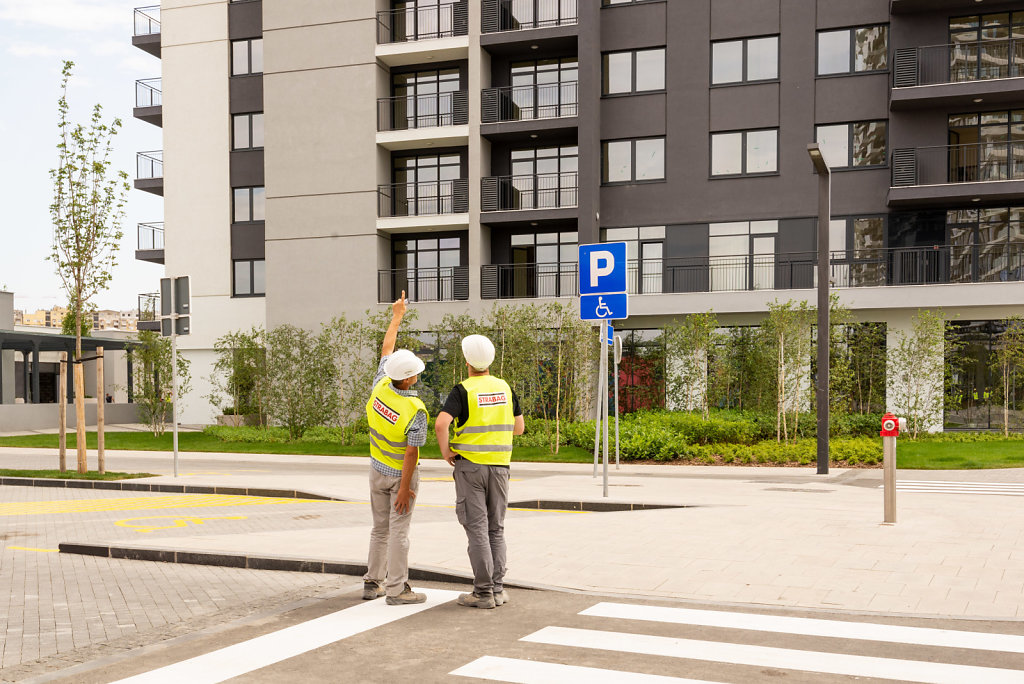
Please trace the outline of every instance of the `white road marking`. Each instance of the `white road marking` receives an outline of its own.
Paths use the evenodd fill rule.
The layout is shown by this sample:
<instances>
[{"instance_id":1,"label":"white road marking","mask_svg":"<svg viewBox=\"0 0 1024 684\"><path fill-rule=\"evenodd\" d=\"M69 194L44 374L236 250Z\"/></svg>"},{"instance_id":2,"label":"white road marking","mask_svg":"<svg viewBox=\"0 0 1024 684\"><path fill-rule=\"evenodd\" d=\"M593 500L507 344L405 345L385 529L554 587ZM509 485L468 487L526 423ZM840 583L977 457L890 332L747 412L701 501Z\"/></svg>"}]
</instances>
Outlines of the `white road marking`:
<instances>
[{"instance_id":1,"label":"white road marking","mask_svg":"<svg viewBox=\"0 0 1024 684\"><path fill-rule=\"evenodd\" d=\"M1020 684L1024 679L1024 670L1015 670L873 657L684 639L616 632L558 627L546 627L520 640L530 642L724 663L842 675L938 684L961 684L968 681L984 682L988 684Z\"/></svg>"},{"instance_id":2,"label":"white road marking","mask_svg":"<svg viewBox=\"0 0 1024 684\"><path fill-rule=\"evenodd\" d=\"M901 491L928 493L947 493L1024 496L1024 483L1003 483L942 481L925 481L901 480L896 482L896 490ZM879 485L880 489L885 485Z\"/></svg>"},{"instance_id":3,"label":"white road marking","mask_svg":"<svg viewBox=\"0 0 1024 684\"><path fill-rule=\"evenodd\" d=\"M383 598L361 604L243 642L142 674L119 680L118 684L181 684L215 684L279 662L431 608L454 599L458 596L458 592L429 589L417 589L428 596L424 604L397 606L388 606Z\"/></svg>"},{"instance_id":4,"label":"white road marking","mask_svg":"<svg viewBox=\"0 0 1024 684\"><path fill-rule=\"evenodd\" d=\"M712 684L708 681L578 666L490 656L484 656L450 673L453 675L520 684Z\"/></svg>"},{"instance_id":5,"label":"white road marking","mask_svg":"<svg viewBox=\"0 0 1024 684\"><path fill-rule=\"evenodd\" d=\"M603 602L578 613L587 616L637 620L793 634L811 636L901 643L917 645L1018 653L1024 653L1024 636L891 625L863 622L854 622L733 612Z\"/></svg>"}]
</instances>

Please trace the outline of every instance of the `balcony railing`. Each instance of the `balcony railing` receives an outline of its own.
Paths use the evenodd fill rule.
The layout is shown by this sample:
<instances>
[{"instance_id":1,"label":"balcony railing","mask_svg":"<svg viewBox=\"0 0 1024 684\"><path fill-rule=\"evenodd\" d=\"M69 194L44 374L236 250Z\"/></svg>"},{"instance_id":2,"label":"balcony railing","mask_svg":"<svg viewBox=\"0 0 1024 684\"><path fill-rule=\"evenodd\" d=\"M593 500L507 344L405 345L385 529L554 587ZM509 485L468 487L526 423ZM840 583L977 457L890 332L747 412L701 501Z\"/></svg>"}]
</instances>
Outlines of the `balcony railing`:
<instances>
[{"instance_id":1,"label":"balcony railing","mask_svg":"<svg viewBox=\"0 0 1024 684\"><path fill-rule=\"evenodd\" d=\"M382 270L378 272L378 302L394 302L404 289L409 301L427 302L467 300L469 296L468 267L464 266L450 267Z\"/></svg>"},{"instance_id":2,"label":"balcony railing","mask_svg":"<svg viewBox=\"0 0 1024 684\"><path fill-rule=\"evenodd\" d=\"M137 250L160 250L164 249L164 222L157 223L137 223Z\"/></svg>"},{"instance_id":3,"label":"balcony railing","mask_svg":"<svg viewBox=\"0 0 1024 684\"><path fill-rule=\"evenodd\" d=\"M536 209L570 208L578 206L578 174L574 172L555 173L509 176L486 177L481 180L482 193L481 198L481 210L485 212Z\"/></svg>"},{"instance_id":4,"label":"balcony railing","mask_svg":"<svg viewBox=\"0 0 1024 684\"><path fill-rule=\"evenodd\" d=\"M377 44L387 44L468 35L468 0L457 0L456 2L418 7L412 2L409 7L402 9L384 10L377 13Z\"/></svg>"},{"instance_id":5,"label":"balcony railing","mask_svg":"<svg viewBox=\"0 0 1024 684\"><path fill-rule=\"evenodd\" d=\"M143 7L134 9L134 36L141 36L158 34L161 32L160 23L160 5Z\"/></svg>"},{"instance_id":6,"label":"balcony railing","mask_svg":"<svg viewBox=\"0 0 1024 684\"><path fill-rule=\"evenodd\" d=\"M158 179L163 177L163 168L162 151L157 151L141 152L137 153L137 179Z\"/></svg>"},{"instance_id":7,"label":"balcony railing","mask_svg":"<svg viewBox=\"0 0 1024 684\"><path fill-rule=\"evenodd\" d=\"M442 180L382 185L378 187L378 217L401 217L455 214L468 212L469 196L467 179Z\"/></svg>"},{"instance_id":8,"label":"balcony railing","mask_svg":"<svg viewBox=\"0 0 1024 684\"><path fill-rule=\"evenodd\" d=\"M540 28L576 24L578 20L577 0L482 0L482 33Z\"/></svg>"},{"instance_id":9,"label":"balcony railing","mask_svg":"<svg viewBox=\"0 0 1024 684\"><path fill-rule=\"evenodd\" d=\"M160 297L159 293L146 293L138 295L138 309L139 315L138 319L140 322L153 321L157 321L160 310Z\"/></svg>"},{"instance_id":10,"label":"balcony railing","mask_svg":"<svg viewBox=\"0 0 1024 684\"><path fill-rule=\"evenodd\" d=\"M892 186L907 186L981 182L1007 180L1024 180L1024 141L1018 142L987 142L956 145L897 149L893 151Z\"/></svg>"},{"instance_id":11,"label":"balcony railing","mask_svg":"<svg viewBox=\"0 0 1024 684\"><path fill-rule=\"evenodd\" d=\"M482 90L482 122L486 123L571 117L578 116L578 82L572 82L491 88Z\"/></svg>"},{"instance_id":12,"label":"balcony railing","mask_svg":"<svg viewBox=\"0 0 1024 684\"><path fill-rule=\"evenodd\" d=\"M1024 39L1004 39L943 45L903 48L896 50L895 61L894 86L899 87L967 82L1024 76Z\"/></svg>"},{"instance_id":13,"label":"balcony railing","mask_svg":"<svg viewBox=\"0 0 1024 684\"><path fill-rule=\"evenodd\" d=\"M466 91L451 92L384 98L378 99L378 131L392 131L468 124L468 95Z\"/></svg>"},{"instance_id":14,"label":"balcony railing","mask_svg":"<svg viewBox=\"0 0 1024 684\"><path fill-rule=\"evenodd\" d=\"M162 106L161 78L151 78L149 79L141 79L136 81L136 90L135 108Z\"/></svg>"}]
</instances>

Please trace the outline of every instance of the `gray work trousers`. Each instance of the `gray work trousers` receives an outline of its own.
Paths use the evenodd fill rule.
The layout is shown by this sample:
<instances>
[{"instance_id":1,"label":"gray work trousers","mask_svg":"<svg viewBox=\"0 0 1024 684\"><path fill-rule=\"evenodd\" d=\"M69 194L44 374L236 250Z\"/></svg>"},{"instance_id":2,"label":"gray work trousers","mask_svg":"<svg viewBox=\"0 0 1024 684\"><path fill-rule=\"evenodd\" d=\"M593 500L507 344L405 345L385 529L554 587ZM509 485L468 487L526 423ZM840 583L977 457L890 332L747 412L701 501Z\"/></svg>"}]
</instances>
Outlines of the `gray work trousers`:
<instances>
[{"instance_id":1,"label":"gray work trousers","mask_svg":"<svg viewBox=\"0 0 1024 684\"><path fill-rule=\"evenodd\" d=\"M456 513L468 536L468 553L474 577L474 590L477 594L503 591L503 580L506 570L506 547L504 537L504 520L507 507L510 469L506 467L476 464L463 458L455 461L454 476L456 488Z\"/></svg>"},{"instance_id":2,"label":"gray work trousers","mask_svg":"<svg viewBox=\"0 0 1024 684\"><path fill-rule=\"evenodd\" d=\"M368 558L368 570L363 580L384 584L387 596L396 596L400 594L408 580L408 555L409 546L408 533L416 498L410 499L410 507L407 513L401 515L395 511L394 506L402 478L385 475L371 467L369 472L370 492L370 505L373 519ZM418 466L413 473L410 487L414 493L418 492L419 474Z\"/></svg>"}]
</instances>

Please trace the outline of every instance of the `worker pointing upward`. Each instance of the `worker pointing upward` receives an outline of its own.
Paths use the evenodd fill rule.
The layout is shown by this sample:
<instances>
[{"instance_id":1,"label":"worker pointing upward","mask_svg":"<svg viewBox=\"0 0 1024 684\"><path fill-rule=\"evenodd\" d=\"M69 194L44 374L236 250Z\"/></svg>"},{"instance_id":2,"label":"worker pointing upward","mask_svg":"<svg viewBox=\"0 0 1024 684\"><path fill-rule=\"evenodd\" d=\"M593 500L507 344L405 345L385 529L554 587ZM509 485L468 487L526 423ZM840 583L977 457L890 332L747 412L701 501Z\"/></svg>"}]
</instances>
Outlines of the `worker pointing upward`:
<instances>
[{"instance_id":1,"label":"worker pointing upward","mask_svg":"<svg viewBox=\"0 0 1024 684\"><path fill-rule=\"evenodd\" d=\"M467 364L469 377L453 388L436 420L435 430L442 455L453 468L456 488L456 513L467 534L469 557L474 576L474 591L470 594L462 594L457 601L459 605L481 608L493 608L509 601L508 592L504 590L503 581L506 569L506 550L503 527L507 504L513 436L524 433L524 419L515 394L505 381L490 375L489 368L495 356L494 346L486 336L470 335L462 340L462 349ZM449 443L449 426L455 420L455 438Z\"/></svg>"}]
</instances>

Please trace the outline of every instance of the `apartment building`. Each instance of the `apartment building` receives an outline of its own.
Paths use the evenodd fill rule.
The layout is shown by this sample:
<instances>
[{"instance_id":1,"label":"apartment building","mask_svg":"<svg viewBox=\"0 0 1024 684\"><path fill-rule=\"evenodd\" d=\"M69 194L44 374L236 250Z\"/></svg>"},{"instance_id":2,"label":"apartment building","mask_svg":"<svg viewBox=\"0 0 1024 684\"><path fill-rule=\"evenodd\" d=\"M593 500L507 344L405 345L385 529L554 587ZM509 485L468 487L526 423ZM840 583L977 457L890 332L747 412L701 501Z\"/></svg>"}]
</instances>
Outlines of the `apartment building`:
<instances>
[{"instance_id":1,"label":"apartment building","mask_svg":"<svg viewBox=\"0 0 1024 684\"><path fill-rule=\"evenodd\" d=\"M162 127L163 152L139 153L138 189L164 195L164 222L139 225L139 258L165 264L167 274L193 276L193 335L181 344L192 359L195 390L184 415L187 423L210 420L203 384L214 340L228 330L285 323L309 326L409 293L424 324L436 323L447 312L479 314L501 300L572 300L576 293L576 245L624 239L630 248L631 317L618 325L637 339L652 338L658 326L687 312L714 310L726 325L755 323L773 300L815 299L817 180L805 147L817 140L832 170L831 279L842 301L862 320L887 322L890 337L907 328L918 308L939 308L981 335L993 334L995 321L1023 311L1024 235L1024 4L982 0L357 0L176 0L136 11L134 44L160 58L161 81L138 81L136 117Z\"/></svg>"}]
</instances>

